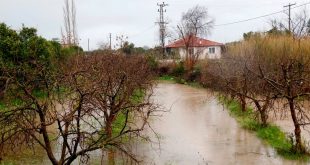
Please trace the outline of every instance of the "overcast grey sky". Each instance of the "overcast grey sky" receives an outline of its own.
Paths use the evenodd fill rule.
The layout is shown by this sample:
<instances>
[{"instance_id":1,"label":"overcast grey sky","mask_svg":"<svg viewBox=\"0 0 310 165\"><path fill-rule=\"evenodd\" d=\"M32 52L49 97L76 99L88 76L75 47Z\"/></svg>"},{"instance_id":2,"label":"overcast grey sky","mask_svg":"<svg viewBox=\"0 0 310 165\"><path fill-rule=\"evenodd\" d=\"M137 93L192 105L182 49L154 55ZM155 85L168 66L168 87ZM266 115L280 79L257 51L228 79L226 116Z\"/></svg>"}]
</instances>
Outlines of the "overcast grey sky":
<instances>
[{"instance_id":1,"label":"overcast grey sky","mask_svg":"<svg viewBox=\"0 0 310 165\"><path fill-rule=\"evenodd\" d=\"M129 41L138 46L147 46L152 47L158 44L158 26L154 26L159 14L157 11L158 7L156 4L164 1L161 0L84 0L76 0L78 30L81 46L87 50L87 39L90 38L90 48L93 49L97 48L97 44L102 41L107 42L109 33L112 33L114 40L116 35L125 35L129 37ZM165 16L169 21L169 27L173 32L173 28L179 21L183 12L196 5L207 6L210 16L215 19L215 24L220 24L232 22L254 17L278 11L283 10L283 6L289 3L297 3L298 5L309 2L309 0L165 0L165 3L170 4L166 8ZM0 0L0 22L3 22L15 29L19 29L23 23L27 26L34 27L38 29L39 34L49 39L57 37L60 38L60 30L63 23L63 0ZM284 13L269 17L232 25L215 27L208 39L224 43L241 39L244 32L262 30L268 29L268 22L271 18L284 19L287 17ZM305 7L294 9L293 12L298 12Z\"/></svg>"}]
</instances>

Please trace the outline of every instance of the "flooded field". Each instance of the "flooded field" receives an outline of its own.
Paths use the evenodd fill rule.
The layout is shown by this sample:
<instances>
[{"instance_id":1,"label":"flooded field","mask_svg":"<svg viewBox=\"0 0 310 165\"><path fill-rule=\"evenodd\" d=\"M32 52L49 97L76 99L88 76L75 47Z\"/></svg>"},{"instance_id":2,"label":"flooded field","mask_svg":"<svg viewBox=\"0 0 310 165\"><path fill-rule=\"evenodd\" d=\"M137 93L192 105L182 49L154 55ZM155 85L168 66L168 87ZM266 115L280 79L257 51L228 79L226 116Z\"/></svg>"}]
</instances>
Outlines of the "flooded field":
<instances>
[{"instance_id":1,"label":"flooded field","mask_svg":"<svg viewBox=\"0 0 310 165\"><path fill-rule=\"evenodd\" d=\"M192 88L184 85L162 83L157 86L155 90L154 101L170 111L164 114L160 117L152 119L152 127L159 136L159 144L138 143L135 150L140 154L143 160L142 164L152 164L161 165L165 164L178 165L198 164L221 165L225 164L258 165L264 164L287 165L302 165L308 163L302 162L286 160L277 155L275 151L255 136L255 134L241 128L236 122L216 99L208 90ZM47 157L40 158L34 157L21 157L22 164L50 164ZM91 155L91 164L100 164L101 155L99 151ZM152 132L148 129L146 133L150 134L154 141L157 141ZM79 164L76 160L75 164Z\"/></svg>"}]
</instances>

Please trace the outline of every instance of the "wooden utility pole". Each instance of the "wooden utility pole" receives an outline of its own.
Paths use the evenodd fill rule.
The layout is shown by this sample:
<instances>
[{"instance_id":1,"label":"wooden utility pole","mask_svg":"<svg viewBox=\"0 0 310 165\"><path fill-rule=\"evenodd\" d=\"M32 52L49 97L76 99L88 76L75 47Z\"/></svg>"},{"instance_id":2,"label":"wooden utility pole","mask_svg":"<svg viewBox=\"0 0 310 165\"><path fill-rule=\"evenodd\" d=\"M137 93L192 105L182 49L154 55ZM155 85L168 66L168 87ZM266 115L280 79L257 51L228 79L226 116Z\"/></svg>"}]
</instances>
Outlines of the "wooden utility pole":
<instances>
[{"instance_id":1,"label":"wooden utility pole","mask_svg":"<svg viewBox=\"0 0 310 165\"><path fill-rule=\"evenodd\" d=\"M90 46L89 48L90 40L88 37L88 53L90 50Z\"/></svg>"},{"instance_id":2,"label":"wooden utility pole","mask_svg":"<svg viewBox=\"0 0 310 165\"><path fill-rule=\"evenodd\" d=\"M296 5L296 3L292 4L290 3L287 5L283 7L288 8L289 13L288 16L289 17L288 20L288 25L289 27L288 28L290 33L291 31L291 10L292 8L291 7L295 5Z\"/></svg>"},{"instance_id":3,"label":"wooden utility pole","mask_svg":"<svg viewBox=\"0 0 310 165\"><path fill-rule=\"evenodd\" d=\"M165 4L164 2L161 4L157 4L157 6L159 6L158 12L160 13L160 17L159 22L156 22L159 24L160 40L162 49L163 57L165 57L165 46L166 30L166 26L167 22L165 22L164 16L164 12L166 12L166 10L164 10L164 7L168 6L168 4Z\"/></svg>"},{"instance_id":4,"label":"wooden utility pole","mask_svg":"<svg viewBox=\"0 0 310 165\"><path fill-rule=\"evenodd\" d=\"M112 49L112 35L113 34L109 33L109 47L111 51Z\"/></svg>"}]
</instances>

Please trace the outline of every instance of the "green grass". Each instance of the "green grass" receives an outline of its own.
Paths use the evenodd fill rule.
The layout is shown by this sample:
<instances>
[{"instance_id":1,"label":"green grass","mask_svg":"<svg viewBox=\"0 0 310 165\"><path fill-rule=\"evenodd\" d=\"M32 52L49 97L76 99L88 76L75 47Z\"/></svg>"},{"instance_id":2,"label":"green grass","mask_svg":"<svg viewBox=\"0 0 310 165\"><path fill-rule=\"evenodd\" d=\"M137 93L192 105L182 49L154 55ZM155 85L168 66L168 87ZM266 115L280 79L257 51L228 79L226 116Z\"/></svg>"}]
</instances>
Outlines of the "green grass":
<instances>
[{"instance_id":1,"label":"green grass","mask_svg":"<svg viewBox=\"0 0 310 165\"><path fill-rule=\"evenodd\" d=\"M9 104L2 100L0 102L0 111L4 111L2 112L9 110L10 107L14 107L21 106L24 102L20 99L17 98L10 100Z\"/></svg>"},{"instance_id":2,"label":"green grass","mask_svg":"<svg viewBox=\"0 0 310 165\"><path fill-rule=\"evenodd\" d=\"M0 165L15 165L15 163L6 161L2 162L1 161Z\"/></svg>"},{"instance_id":3,"label":"green grass","mask_svg":"<svg viewBox=\"0 0 310 165\"><path fill-rule=\"evenodd\" d=\"M308 161L310 157L309 156L308 154L294 152L293 146L291 141L287 135L277 126L270 124L265 127L262 126L259 122L255 120L254 113L252 109L248 108L246 112L242 112L240 104L237 101L233 100L229 100L223 97L220 97L219 99L221 103L222 103L226 106L230 113L237 121L242 127L242 128L255 132L257 136L258 137L271 146L276 150L278 154L287 159L294 160L301 160Z\"/></svg>"},{"instance_id":4,"label":"green grass","mask_svg":"<svg viewBox=\"0 0 310 165\"><path fill-rule=\"evenodd\" d=\"M119 113L112 125L112 136L114 137L118 135L119 135L119 134L121 131L125 123L126 119L126 115L123 113Z\"/></svg>"},{"instance_id":5,"label":"green grass","mask_svg":"<svg viewBox=\"0 0 310 165\"><path fill-rule=\"evenodd\" d=\"M10 160L6 160L0 163L0 165L13 165L28 164L41 164L42 162L43 161L38 158L38 160L35 159L37 158L33 158L33 155L29 155L29 157L24 156L26 157L24 158L19 158L13 157L15 158L10 158Z\"/></svg>"},{"instance_id":6,"label":"green grass","mask_svg":"<svg viewBox=\"0 0 310 165\"><path fill-rule=\"evenodd\" d=\"M176 83L176 81L175 77L167 75L165 75L158 77L157 80L162 81L169 81L175 83Z\"/></svg>"},{"instance_id":7,"label":"green grass","mask_svg":"<svg viewBox=\"0 0 310 165\"><path fill-rule=\"evenodd\" d=\"M115 120L112 125L112 135L113 137L118 135L121 131L123 128L126 121L126 110L124 110L124 111L118 114ZM145 96L145 92L142 90L139 89L135 91L131 97L131 99L134 104L138 104L142 102ZM133 119L133 118L129 112L128 121L132 121ZM128 128L128 125L127 126Z\"/></svg>"},{"instance_id":8,"label":"green grass","mask_svg":"<svg viewBox=\"0 0 310 165\"><path fill-rule=\"evenodd\" d=\"M2 102L0 102L0 111L3 110L4 110L8 107Z\"/></svg>"},{"instance_id":9,"label":"green grass","mask_svg":"<svg viewBox=\"0 0 310 165\"><path fill-rule=\"evenodd\" d=\"M40 99L43 99L48 97L47 92L46 92L42 90L41 90L36 89L32 91L33 96Z\"/></svg>"},{"instance_id":10,"label":"green grass","mask_svg":"<svg viewBox=\"0 0 310 165\"><path fill-rule=\"evenodd\" d=\"M141 103L143 100L145 96L145 91L141 90L142 89L137 89L137 91L136 89L131 97L131 100L136 104Z\"/></svg>"},{"instance_id":11,"label":"green grass","mask_svg":"<svg viewBox=\"0 0 310 165\"><path fill-rule=\"evenodd\" d=\"M185 84L195 88L204 88L200 83L196 82L190 82Z\"/></svg>"},{"instance_id":12,"label":"green grass","mask_svg":"<svg viewBox=\"0 0 310 165\"><path fill-rule=\"evenodd\" d=\"M167 75L163 75L165 76L158 77L157 80L161 81L165 81L175 83L187 85L195 88L203 88L202 85L201 85L197 82L188 82L184 79L171 76Z\"/></svg>"}]
</instances>

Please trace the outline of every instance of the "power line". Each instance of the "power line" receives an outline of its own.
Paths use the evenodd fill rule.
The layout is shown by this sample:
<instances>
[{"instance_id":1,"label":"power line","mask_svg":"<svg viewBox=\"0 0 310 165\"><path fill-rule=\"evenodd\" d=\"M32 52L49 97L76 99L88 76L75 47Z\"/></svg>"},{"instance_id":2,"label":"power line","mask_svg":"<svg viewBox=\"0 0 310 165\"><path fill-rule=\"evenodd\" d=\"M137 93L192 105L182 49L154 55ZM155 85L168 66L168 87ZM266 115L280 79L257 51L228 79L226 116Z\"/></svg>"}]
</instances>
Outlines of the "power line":
<instances>
[{"instance_id":1,"label":"power line","mask_svg":"<svg viewBox=\"0 0 310 165\"><path fill-rule=\"evenodd\" d=\"M151 26L150 26L147 28L135 34L128 36L128 38L132 38L131 39L136 37L154 28L156 25L155 24Z\"/></svg>"},{"instance_id":2,"label":"power line","mask_svg":"<svg viewBox=\"0 0 310 165\"><path fill-rule=\"evenodd\" d=\"M230 25L246 22L254 20L259 19L270 16L282 13L286 11L289 11L289 9L285 9L283 10L282 10L275 12L259 16L255 17L242 20L226 23L214 25L214 27L217 27ZM154 28L157 25L153 25L140 32L136 34L129 36L129 38L133 38L138 36ZM310 2L309 2L293 7L290 8L293 9L305 6L310 4ZM173 27L171 26L171 28L175 28ZM161 5L159 4L158 4L159 6ZM166 3L165 5L167 5ZM158 21L157 23L159 23Z\"/></svg>"},{"instance_id":3,"label":"power line","mask_svg":"<svg viewBox=\"0 0 310 165\"><path fill-rule=\"evenodd\" d=\"M226 23L214 25L214 27L223 26L235 24L246 22L253 20L262 18L277 14L281 13L286 10L281 10L283 11L280 11L264 15L256 17L251 18L238 21L237 21Z\"/></svg>"},{"instance_id":4,"label":"power line","mask_svg":"<svg viewBox=\"0 0 310 165\"><path fill-rule=\"evenodd\" d=\"M251 18L238 21L237 21L226 23L214 25L214 27L225 26L235 24L246 22L253 20L254 20L270 16L282 13L285 11L289 10L288 9L284 9L286 10L283 10L267 14ZM307 3L306 3L293 7L290 8L293 9L308 5L309 3L310 5L310 2Z\"/></svg>"}]
</instances>

